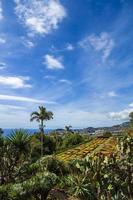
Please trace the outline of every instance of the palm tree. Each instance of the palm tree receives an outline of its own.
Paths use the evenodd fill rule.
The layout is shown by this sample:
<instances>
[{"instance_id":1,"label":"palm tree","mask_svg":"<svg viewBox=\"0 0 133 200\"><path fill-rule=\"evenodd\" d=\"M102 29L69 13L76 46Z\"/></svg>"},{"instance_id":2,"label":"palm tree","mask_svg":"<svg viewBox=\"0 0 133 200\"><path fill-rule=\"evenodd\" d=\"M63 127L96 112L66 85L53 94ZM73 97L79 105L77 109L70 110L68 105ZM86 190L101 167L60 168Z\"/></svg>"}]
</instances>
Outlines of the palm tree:
<instances>
[{"instance_id":1,"label":"palm tree","mask_svg":"<svg viewBox=\"0 0 133 200\"><path fill-rule=\"evenodd\" d=\"M66 133L73 132L71 129L73 127L70 125L66 126L65 125L65 129Z\"/></svg>"},{"instance_id":2,"label":"palm tree","mask_svg":"<svg viewBox=\"0 0 133 200\"><path fill-rule=\"evenodd\" d=\"M53 119L53 113L51 111L47 111L45 107L41 106L39 106L39 110L38 112L36 111L31 113L31 117L30 120L31 122L35 120L38 122L39 122L39 127L41 134L41 148L42 146L41 151L41 156L43 156L43 141L44 127L45 127L44 122L45 121L52 119Z\"/></svg>"}]
</instances>

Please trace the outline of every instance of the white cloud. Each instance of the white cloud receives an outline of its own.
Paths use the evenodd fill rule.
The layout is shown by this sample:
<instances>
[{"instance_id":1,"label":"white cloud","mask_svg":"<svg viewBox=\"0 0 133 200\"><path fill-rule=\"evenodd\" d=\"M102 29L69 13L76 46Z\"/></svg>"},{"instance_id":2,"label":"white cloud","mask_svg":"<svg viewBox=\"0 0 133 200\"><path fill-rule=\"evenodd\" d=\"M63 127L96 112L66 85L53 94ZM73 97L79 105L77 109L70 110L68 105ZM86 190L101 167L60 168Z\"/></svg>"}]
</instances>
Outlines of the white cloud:
<instances>
[{"instance_id":1,"label":"white cloud","mask_svg":"<svg viewBox=\"0 0 133 200\"><path fill-rule=\"evenodd\" d=\"M114 97L119 96L113 91L111 91L106 94L110 97Z\"/></svg>"},{"instance_id":2,"label":"white cloud","mask_svg":"<svg viewBox=\"0 0 133 200\"><path fill-rule=\"evenodd\" d=\"M133 112L133 103L131 103L127 106L129 107L119 112L113 112L109 113L109 115L112 119L121 120L128 120L129 118L129 113L132 112Z\"/></svg>"},{"instance_id":3,"label":"white cloud","mask_svg":"<svg viewBox=\"0 0 133 200\"><path fill-rule=\"evenodd\" d=\"M0 44L5 44L6 43L6 39L2 37L0 37Z\"/></svg>"},{"instance_id":4,"label":"white cloud","mask_svg":"<svg viewBox=\"0 0 133 200\"><path fill-rule=\"evenodd\" d=\"M0 85L7 86L8 86L14 89L25 88L31 88L32 86L30 84L24 83L29 80L29 77L23 77L9 76L0 76Z\"/></svg>"},{"instance_id":5,"label":"white cloud","mask_svg":"<svg viewBox=\"0 0 133 200\"><path fill-rule=\"evenodd\" d=\"M66 46L66 48L69 52L70 51L74 50L74 46L72 44L68 43Z\"/></svg>"},{"instance_id":6,"label":"white cloud","mask_svg":"<svg viewBox=\"0 0 133 200\"><path fill-rule=\"evenodd\" d=\"M0 70L6 69L6 63L2 62L0 64Z\"/></svg>"},{"instance_id":7,"label":"white cloud","mask_svg":"<svg viewBox=\"0 0 133 200\"><path fill-rule=\"evenodd\" d=\"M52 55L48 55L48 54L44 56L44 62L43 62L46 66L48 69L63 69L64 67L60 60L60 58L56 58Z\"/></svg>"},{"instance_id":8,"label":"white cloud","mask_svg":"<svg viewBox=\"0 0 133 200\"><path fill-rule=\"evenodd\" d=\"M5 95L1 95L0 93L0 100L4 100L19 101L25 102L38 103L52 104L56 104L56 102L52 101L39 100L31 98L19 96L15 96Z\"/></svg>"},{"instance_id":9,"label":"white cloud","mask_svg":"<svg viewBox=\"0 0 133 200\"><path fill-rule=\"evenodd\" d=\"M129 118L129 114L132 110L133 112L133 109L129 108L131 109L125 109L119 112L113 112L109 113L109 115L112 119L119 120L128 120Z\"/></svg>"},{"instance_id":10,"label":"white cloud","mask_svg":"<svg viewBox=\"0 0 133 200\"><path fill-rule=\"evenodd\" d=\"M133 103L131 103L130 102L129 107L133 107Z\"/></svg>"},{"instance_id":11,"label":"white cloud","mask_svg":"<svg viewBox=\"0 0 133 200\"><path fill-rule=\"evenodd\" d=\"M114 41L108 33L104 32L103 32L98 36L94 34L87 37L83 40L80 42L80 46L85 48L89 46L90 44L94 49L96 51L102 52L103 61L105 61L110 55L114 47Z\"/></svg>"},{"instance_id":12,"label":"white cloud","mask_svg":"<svg viewBox=\"0 0 133 200\"><path fill-rule=\"evenodd\" d=\"M58 0L14 0L16 4L15 12L19 19L28 29L31 34L38 34L45 35L49 33L54 29L57 29L59 24L63 19L66 15L66 13L65 9Z\"/></svg>"},{"instance_id":13,"label":"white cloud","mask_svg":"<svg viewBox=\"0 0 133 200\"><path fill-rule=\"evenodd\" d=\"M71 81L70 81L66 79L60 79L59 82L68 84L72 84Z\"/></svg>"},{"instance_id":14,"label":"white cloud","mask_svg":"<svg viewBox=\"0 0 133 200\"><path fill-rule=\"evenodd\" d=\"M2 4L0 0L0 20L4 19L3 18L3 15Z\"/></svg>"}]
</instances>

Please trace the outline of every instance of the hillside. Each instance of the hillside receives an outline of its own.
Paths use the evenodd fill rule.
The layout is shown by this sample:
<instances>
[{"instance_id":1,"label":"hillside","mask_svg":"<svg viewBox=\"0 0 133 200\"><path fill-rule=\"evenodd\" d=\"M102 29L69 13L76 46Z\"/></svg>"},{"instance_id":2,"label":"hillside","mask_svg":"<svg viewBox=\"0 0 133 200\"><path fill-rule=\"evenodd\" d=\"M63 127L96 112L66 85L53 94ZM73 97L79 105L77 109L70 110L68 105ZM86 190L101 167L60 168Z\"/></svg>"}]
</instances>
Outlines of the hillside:
<instances>
[{"instance_id":1,"label":"hillside","mask_svg":"<svg viewBox=\"0 0 133 200\"><path fill-rule=\"evenodd\" d=\"M99 130L102 131L110 131L111 132L120 131L124 128L127 128L129 126L129 122L125 122L121 124L120 124L107 127L99 127L95 128L93 127L89 127L82 130L89 133L92 133Z\"/></svg>"},{"instance_id":2,"label":"hillside","mask_svg":"<svg viewBox=\"0 0 133 200\"><path fill-rule=\"evenodd\" d=\"M108 131L113 133L118 132L125 128L129 127L129 122L124 122L124 123L116 125L105 127L95 127L97 128L93 127L89 127L81 129L72 129L73 131L81 133L86 133L90 134L95 133L97 134L99 131L103 132L101 131L105 132ZM62 133L66 130L61 128L59 129L54 130L59 133Z\"/></svg>"}]
</instances>

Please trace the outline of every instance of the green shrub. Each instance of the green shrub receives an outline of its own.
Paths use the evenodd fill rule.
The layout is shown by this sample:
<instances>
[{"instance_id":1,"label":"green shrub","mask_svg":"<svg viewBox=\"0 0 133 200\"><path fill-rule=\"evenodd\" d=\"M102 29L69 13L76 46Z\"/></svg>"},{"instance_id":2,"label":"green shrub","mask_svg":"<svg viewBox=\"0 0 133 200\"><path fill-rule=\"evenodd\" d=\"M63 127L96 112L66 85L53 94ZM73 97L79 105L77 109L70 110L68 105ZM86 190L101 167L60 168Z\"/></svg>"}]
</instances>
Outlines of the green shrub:
<instances>
[{"instance_id":1,"label":"green shrub","mask_svg":"<svg viewBox=\"0 0 133 200\"><path fill-rule=\"evenodd\" d=\"M76 133L72 134L67 134L63 141L62 147L65 148L71 147L71 146L79 144L83 142L83 138L80 134Z\"/></svg>"},{"instance_id":2,"label":"green shrub","mask_svg":"<svg viewBox=\"0 0 133 200\"><path fill-rule=\"evenodd\" d=\"M103 133L103 136L106 137L111 137L112 135L113 134L109 131L107 131Z\"/></svg>"},{"instance_id":3,"label":"green shrub","mask_svg":"<svg viewBox=\"0 0 133 200\"><path fill-rule=\"evenodd\" d=\"M39 133L35 134L32 137L32 143L33 145L32 152L31 156L33 161L35 161L41 157L41 134ZM56 149L56 144L53 138L47 135L43 135L43 155L49 155L53 153Z\"/></svg>"},{"instance_id":4,"label":"green shrub","mask_svg":"<svg viewBox=\"0 0 133 200\"><path fill-rule=\"evenodd\" d=\"M47 172L42 172L44 173L38 173L34 176L31 177L31 178L20 183L5 185L7 186L0 186L0 199L3 200L30 200L33 198L37 199L37 195L42 196L41 199L41 200L45 200L46 199L49 192L57 182L57 177L55 174ZM38 199L40 199L39 196Z\"/></svg>"}]
</instances>

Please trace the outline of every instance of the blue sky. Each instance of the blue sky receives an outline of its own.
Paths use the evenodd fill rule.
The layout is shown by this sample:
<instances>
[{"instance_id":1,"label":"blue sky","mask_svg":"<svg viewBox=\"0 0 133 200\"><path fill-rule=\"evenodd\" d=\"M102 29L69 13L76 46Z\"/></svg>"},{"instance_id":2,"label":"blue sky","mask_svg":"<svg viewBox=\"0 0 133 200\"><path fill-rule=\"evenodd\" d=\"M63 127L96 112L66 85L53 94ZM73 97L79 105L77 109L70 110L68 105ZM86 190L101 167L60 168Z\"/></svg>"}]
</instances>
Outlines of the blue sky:
<instances>
[{"instance_id":1,"label":"blue sky","mask_svg":"<svg viewBox=\"0 0 133 200\"><path fill-rule=\"evenodd\" d=\"M47 127L52 128L63 127L68 124L76 128L92 126L106 126L116 124L128 120L128 115L133 109L133 34L133 0L30 0L12 0L10 1L0 0L0 127L5 128L36 128L38 123L30 123L30 113L38 108L39 104L54 112L54 119L47 123Z\"/></svg>"}]
</instances>

